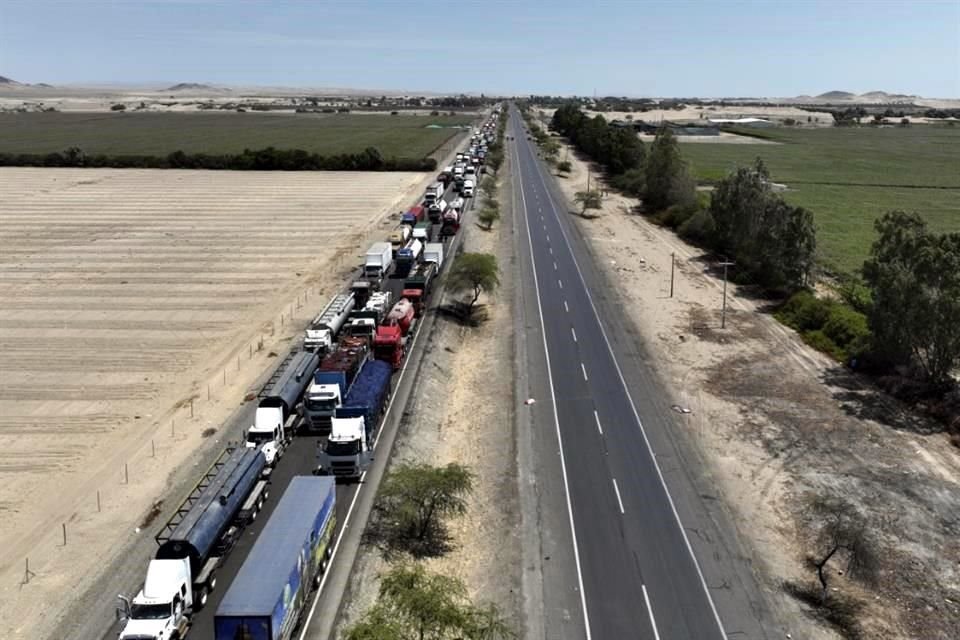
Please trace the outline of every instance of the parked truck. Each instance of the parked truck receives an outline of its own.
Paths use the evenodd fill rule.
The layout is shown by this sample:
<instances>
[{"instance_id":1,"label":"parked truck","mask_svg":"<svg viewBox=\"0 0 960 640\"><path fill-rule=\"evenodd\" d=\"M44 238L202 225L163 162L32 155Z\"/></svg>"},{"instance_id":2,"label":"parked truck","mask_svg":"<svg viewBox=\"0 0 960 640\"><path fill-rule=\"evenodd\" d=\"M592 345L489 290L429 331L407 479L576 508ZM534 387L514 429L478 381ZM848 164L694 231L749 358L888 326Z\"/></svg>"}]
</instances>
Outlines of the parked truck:
<instances>
[{"instance_id":1,"label":"parked truck","mask_svg":"<svg viewBox=\"0 0 960 640\"><path fill-rule=\"evenodd\" d=\"M329 431L331 420L357 375L361 371L369 356L369 342L360 338L344 337L333 352L322 361L314 374L313 382L306 391L304 403L304 411L308 428L312 431L324 433Z\"/></svg>"},{"instance_id":2,"label":"parked truck","mask_svg":"<svg viewBox=\"0 0 960 640\"><path fill-rule=\"evenodd\" d=\"M418 240L422 243L426 243L432 241L433 237L433 226L429 219L415 224L413 231L413 238Z\"/></svg>"},{"instance_id":3,"label":"parked truck","mask_svg":"<svg viewBox=\"0 0 960 640\"><path fill-rule=\"evenodd\" d=\"M159 546L155 558L149 563L143 587L133 599L121 596L118 614L123 624L118 640L165 640L184 637L189 629L191 617L204 606L216 582L216 573L223 559L233 546L245 525L256 517L268 495L268 483L262 476L266 466L264 455L259 450L240 447L229 447L217 458L155 538Z\"/></svg>"},{"instance_id":4,"label":"parked truck","mask_svg":"<svg viewBox=\"0 0 960 640\"><path fill-rule=\"evenodd\" d=\"M436 263L430 262L425 262L407 277L403 285L402 296L411 302L417 317L421 317L427 299L431 290L434 278L437 272L437 267Z\"/></svg>"},{"instance_id":5,"label":"parked truck","mask_svg":"<svg viewBox=\"0 0 960 640\"><path fill-rule=\"evenodd\" d=\"M369 466L377 438L377 430L391 393L390 384L393 370L389 363L375 360L366 365L333 420L330 437L318 449L316 474L359 479Z\"/></svg>"},{"instance_id":6,"label":"parked truck","mask_svg":"<svg viewBox=\"0 0 960 640\"><path fill-rule=\"evenodd\" d=\"M299 417L297 406L312 381L321 359L316 353L302 351L291 354L276 370L259 395L260 401L255 413L255 422L246 432L246 447L251 448L260 448L263 452L268 465L272 467L283 454L293 434L293 430Z\"/></svg>"},{"instance_id":7,"label":"parked truck","mask_svg":"<svg viewBox=\"0 0 960 640\"><path fill-rule=\"evenodd\" d=\"M415 321L415 311L411 302L405 298L401 298L394 306L388 314L383 323L385 326L399 326L404 336L409 334Z\"/></svg>"},{"instance_id":8,"label":"parked truck","mask_svg":"<svg viewBox=\"0 0 960 640\"><path fill-rule=\"evenodd\" d=\"M406 277L409 273L421 259L423 244L419 240L413 239L403 248L398 251L395 273L401 277Z\"/></svg>"},{"instance_id":9,"label":"parked truck","mask_svg":"<svg viewBox=\"0 0 960 640\"><path fill-rule=\"evenodd\" d=\"M424 196L424 201L427 205L431 205L436 201L443 199L445 188L441 182L433 182L427 189Z\"/></svg>"},{"instance_id":10,"label":"parked truck","mask_svg":"<svg viewBox=\"0 0 960 640\"><path fill-rule=\"evenodd\" d=\"M217 609L214 619L214 640L291 640L308 605L311 592L319 586L319 581L331 558L336 528L336 489L334 478L296 476L291 481Z\"/></svg>"},{"instance_id":11,"label":"parked truck","mask_svg":"<svg viewBox=\"0 0 960 640\"><path fill-rule=\"evenodd\" d=\"M400 327L395 325L381 325L376 328L373 345L374 358L388 363L396 370L401 369L406 352L406 340Z\"/></svg>"},{"instance_id":12,"label":"parked truck","mask_svg":"<svg viewBox=\"0 0 960 640\"><path fill-rule=\"evenodd\" d=\"M444 215L440 233L441 239L455 235L459 231L460 225L460 210L450 208Z\"/></svg>"},{"instance_id":13,"label":"parked truck","mask_svg":"<svg viewBox=\"0 0 960 640\"><path fill-rule=\"evenodd\" d=\"M316 316L305 331L304 344L304 349L321 353L328 351L334 342L344 322L356 304L355 296L352 292L336 294L321 313Z\"/></svg>"},{"instance_id":14,"label":"parked truck","mask_svg":"<svg viewBox=\"0 0 960 640\"><path fill-rule=\"evenodd\" d=\"M428 208L428 214L431 222L436 223L440 221L444 212L447 210L448 204L445 200L439 199L430 204Z\"/></svg>"},{"instance_id":15,"label":"parked truck","mask_svg":"<svg viewBox=\"0 0 960 640\"><path fill-rule=\"evenodd\" d=\"M425 212L422 206L417 205L417 206L412 207L401 216L401 223L414 228L419 222L423 220L425 216Z\"/></svg>"},{"instance_id":16,"label":"parked truck","mask_svg":"<svg viewBox=\"0 0 960 640\"><path fill-rule=\"evenodd\" d=\"M412 229L406 225L402 225L393 231L392 231L389 237L389 241L391 245L393 258L396 259L398 253L402 248L406 246L410 239L412 234Z\"/></svg>"},{"instance_id":17,"label":"parked truck","mask_svg":"<svg viewBox=\"0 0 960 640\"><path fill-rule=\"evenodd\" d=\"M438 274L442 267L444 256L444 247L443 243L438 242L436 243L428 243L424 245L423 260L424 263L432 263L436 264Z\"/></svg>"},{"instance_id":18,"label":"parked truck","mask_svg":"<svg viewBox=\"0 0 960 640\"><path fill-rule=\"evenodd\" d=\"M392 265L393 255L393 249L390 242L379 242L373 244L368 250L366 254L364 266L364 277L369 280L379 283L389 272Z\"/></svg>"},{"instance_id":19,"label":"parked truck","mask_svg":"<svg viewBox=\"0 0 960 640\"><path fill-rule=\"evenodd\" d=\"M364 280L357 280L352 283L350 291L354 295L355 301L355 307L363 307L374 292L376 292L376 289L370 281Z\"/></svg>"}]
</instances>

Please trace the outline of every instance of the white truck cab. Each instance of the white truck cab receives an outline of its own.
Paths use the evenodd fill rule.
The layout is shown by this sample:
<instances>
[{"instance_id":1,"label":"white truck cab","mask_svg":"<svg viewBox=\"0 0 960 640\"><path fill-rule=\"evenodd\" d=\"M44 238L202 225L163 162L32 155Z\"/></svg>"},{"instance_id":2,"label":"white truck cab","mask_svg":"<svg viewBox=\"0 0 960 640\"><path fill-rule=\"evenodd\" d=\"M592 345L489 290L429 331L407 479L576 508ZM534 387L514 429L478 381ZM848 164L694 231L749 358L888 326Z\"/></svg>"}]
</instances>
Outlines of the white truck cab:
<instances>
[{"instance_id":1,"label":"white truck cab","mask_svg":"<svg viewBox=\"0 0 960 640\"><path fill-rule=\"evenodd\" d=\"M367 467L371 459L371 453L370 444L367 440L363 416L352 418L334 418L331 427L331 433L322 449L318 449L318 462L315 474L354 478L359 477Z\"/></svg>"},{"instance_id":2,"label":"white truck cab","mask_svg":"<svg viewBox=\"0 0 960 640\"><path fill-rule=\"evenodd\" d=\"M475 188L473 180L466 179L463 184L461 195L466 198L467 197L474 197L474 188Z\"/></svg>"},{"instance_id":3,"label":"white truck cab","mask_svg":"<svg viewBox=\"0 0 960 640\"><path fill-rule=\"evenodd\" d=\"M248 430L246 436L246 448L260 447L263 452L268 466L273 466L282 454L286 443L282 408L269 406L267 407L257 407L255 417L255 423Z\"/></svg>"},{"instance_id":4,"label":"white truck cab","mask_svg":"<svg viewBox=\"0 0 960 640\"><path fill-rule=\"evenodd\" d=\"M149 565L143 589L131 601L121 597L120 618L127 620L119 636L119 640L169 640L183 637L189 624L187 612L194 608L189 559L176 559L152 560ZM197 610L205 604L206 596L204 591L203 602L196 603Z\"/></svg>"}]
</instances>

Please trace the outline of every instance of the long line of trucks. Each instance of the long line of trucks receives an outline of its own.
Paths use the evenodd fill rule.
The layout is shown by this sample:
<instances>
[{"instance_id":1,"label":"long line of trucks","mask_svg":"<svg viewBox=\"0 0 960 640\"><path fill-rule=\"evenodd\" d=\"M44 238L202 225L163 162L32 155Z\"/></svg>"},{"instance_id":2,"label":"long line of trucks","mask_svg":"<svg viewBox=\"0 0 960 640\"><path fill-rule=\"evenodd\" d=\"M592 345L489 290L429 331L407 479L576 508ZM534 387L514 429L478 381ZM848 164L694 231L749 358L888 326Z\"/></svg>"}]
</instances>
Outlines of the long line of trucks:
<instances>
[{"instance_id":1,"label":"long line of trucks","mask_svg":"<svg viewBox=\"0 0 960 640\"><path fill-rule=\"evenodd\" d=\"M336 294L306 329L302 351L293 352L278 366L260 394L253 425L246 430L244 444L228 446L206 472L156 536L158 551L149 563L142 589L132 598L120 596L121 640L180 640L188 633L193 615L205 606L217 582L217 572L247 525L255 520L269 494L271 467L279 459L302 418L302 426L329 436L319 441L314 476L360 478L371 462L383 415L391 397L392 374L401 367L410 338L444 260L444 243L432 241L432 223L443 222L449 233L454 220L448 210L455 211L458 228L464 200L457 198L449 208L444 200L446 186L465 174L462 162L457 164L442 181L429 185L423 206L413 207L403 215L399 242L374 242L364 257L361 277L345 292ZM215 613L215 640L288 640L299 623L310 594L329 562L336 523L334 478L305 476L293 478ZM395 300L380 285L397 266L404 277L401 299Z\"/></svg>"}]
</instances>

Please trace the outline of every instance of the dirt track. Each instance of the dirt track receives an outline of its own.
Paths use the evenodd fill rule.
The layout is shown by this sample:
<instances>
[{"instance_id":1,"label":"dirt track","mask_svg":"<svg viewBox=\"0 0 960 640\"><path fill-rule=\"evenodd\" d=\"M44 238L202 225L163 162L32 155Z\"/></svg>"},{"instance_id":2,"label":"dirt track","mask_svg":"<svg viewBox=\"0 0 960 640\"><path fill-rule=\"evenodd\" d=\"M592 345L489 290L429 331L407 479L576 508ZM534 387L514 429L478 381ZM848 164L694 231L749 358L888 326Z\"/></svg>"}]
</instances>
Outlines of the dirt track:
<instances>
[{"instance_id":1,"label":"dirt track","mask_svg":"<svg viewBox=\"0 0 960 640\"><path fill-rule=\"evenodd\" d=\"M422 186L424 173L287 173L61 169L1 169L0 174L0 416L0 549L0 636L37 639L58 614L67 591L79 593L119 540L134 534L154 496L163 494L168 475L199 446L205 429L216 429L225 416L242 402L249 384L270 366L269 351L280 347L284 326L309 315L321 301L318 293L340 282L339 268L353 265L363 236ZM34 576L24 585L26 557ZM68 544L63 546L61 523L66 523Z\"/></svg>"}]
</instances>

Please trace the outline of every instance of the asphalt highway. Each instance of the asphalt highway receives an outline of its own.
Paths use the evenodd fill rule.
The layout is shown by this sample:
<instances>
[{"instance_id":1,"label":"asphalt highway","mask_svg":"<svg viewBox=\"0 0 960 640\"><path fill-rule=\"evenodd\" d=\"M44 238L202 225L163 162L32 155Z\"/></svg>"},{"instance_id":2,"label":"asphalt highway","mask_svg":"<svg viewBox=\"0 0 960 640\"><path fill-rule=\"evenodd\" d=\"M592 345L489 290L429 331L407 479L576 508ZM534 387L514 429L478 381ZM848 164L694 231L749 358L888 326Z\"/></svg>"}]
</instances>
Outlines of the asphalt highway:
<instances>
[{"instance_id":1,"label":"asphalt highway","mask_svg":"<svg viewBox=\"0 0 960 640\"><path fill-rule=\"evenodd\" d=\"M507 129L516 141L510 146L514 180L520 206L517 211L521 251L529 250L534 276L534 332L541 336L527 341L530 346L542 339L545 355L548 397L537 400L539 408L544 403L553 420L539 421L557 432L537 434L534 439L557 444L569 532L562 532L572 542L572 591L564 584L544 584L545 616L552 615L550 589L576 594L566 600L581 609L573 613L581 637L616 640L631 638L707 640L726 637L724 625L646 433L643 418L655 405L648 396L657 390L628 386L580 267L587 260L570 241L569 211L548 185L549 174L544 171L516 111Z\"/></svg>"}]
</instances>

